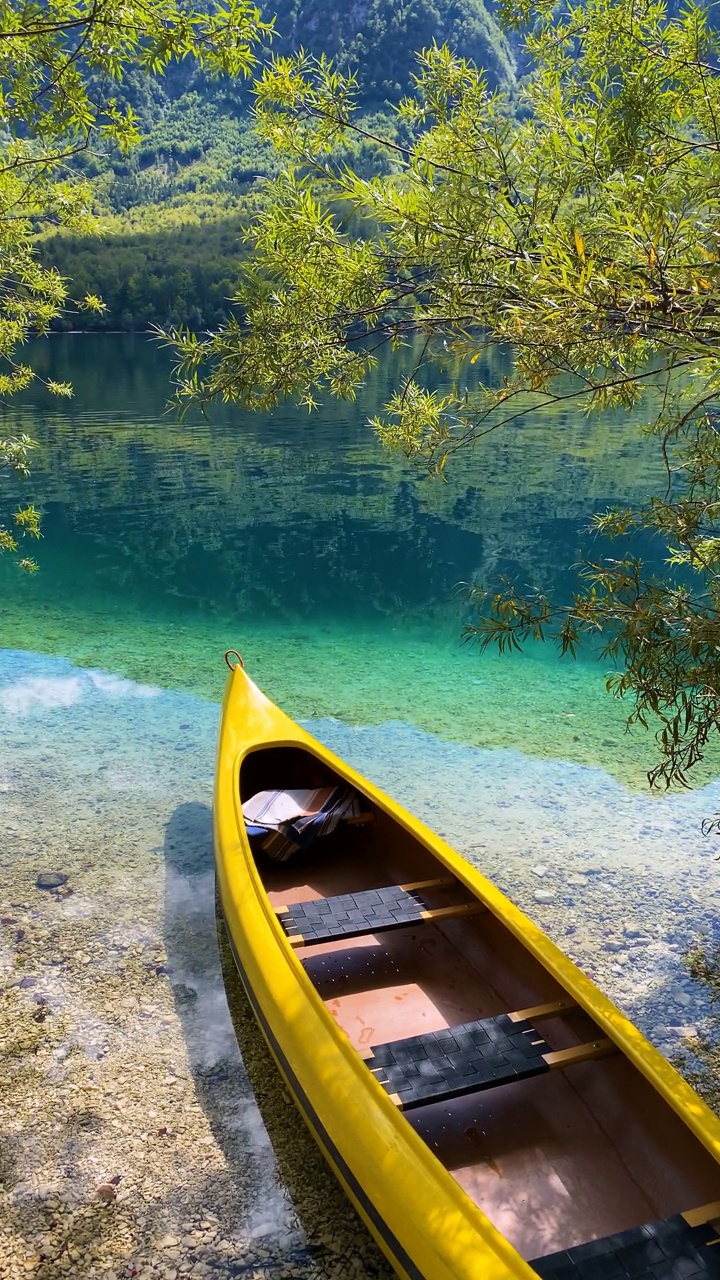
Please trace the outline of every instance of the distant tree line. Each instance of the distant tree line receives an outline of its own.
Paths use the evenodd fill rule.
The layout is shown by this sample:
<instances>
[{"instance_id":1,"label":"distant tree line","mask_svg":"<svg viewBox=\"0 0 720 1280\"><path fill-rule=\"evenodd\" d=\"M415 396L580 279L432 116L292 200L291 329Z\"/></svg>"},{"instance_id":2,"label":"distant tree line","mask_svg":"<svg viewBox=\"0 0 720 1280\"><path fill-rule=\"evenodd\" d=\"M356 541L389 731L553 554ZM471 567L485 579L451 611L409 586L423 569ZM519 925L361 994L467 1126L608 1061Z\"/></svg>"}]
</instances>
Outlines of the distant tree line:
<instances>
[{"instance_id":1,"label":"distant tree line","mask_svg":"<svg viewBox=\"0 0 720 1280\"><path fill-rule=\"evenodd\" d=\"M168 222L164 228L131 234L104 236L100 238L57 236L42 243L41 257L73 281L79 291L101 294L105 310L78 315L69 310L52 321L54 330L145 330L153 325L190 324L201 329L218 325L228 312L230 299L236 290L242 261L243 221L238 216L189 224Z\"/></svg>"}]
</instances>

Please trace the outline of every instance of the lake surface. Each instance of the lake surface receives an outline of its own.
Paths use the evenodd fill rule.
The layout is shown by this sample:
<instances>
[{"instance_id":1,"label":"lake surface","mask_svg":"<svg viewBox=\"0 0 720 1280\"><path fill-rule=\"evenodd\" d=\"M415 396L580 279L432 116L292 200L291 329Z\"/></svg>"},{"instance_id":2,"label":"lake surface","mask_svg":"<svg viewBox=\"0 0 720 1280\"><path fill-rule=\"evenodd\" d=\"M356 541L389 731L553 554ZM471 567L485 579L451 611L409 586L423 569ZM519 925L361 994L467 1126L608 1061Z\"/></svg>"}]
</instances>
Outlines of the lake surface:
<instances>
[{"instance_id":1,"label":"lake surface","mask_svg":"<svg viewBox=\"0 0 720 1280\"><path fill-rule=\"evenodd\" d=\"M510 433L497 432L438 483L380 449L366 425L404 366L384 362L356 405L330 404L312 418L287 408L263 419L226 411L180 425L164 412L170 366L165 354L140 335L66 335L35 346L30 356L46 375L74 382L75 399L58 403L39 391L5 411L4 431L25 430L40 444L24 492L44 510L39 573L30 579L1 563L0 800L3 804L0 1069L12 1082L2 1159L9 1256L46 1280L74 1247L92 1276L176 1274L202 1262L198 1275L370 1280L388 1271L319 1161L286 1101L215 937L210 811L215 738L226 647L239 648L257 682L324 741L441 832L543 925L667 1053L674 1053L711 1012L706 996L687 976L683 957L690 939L713 936L720 909L715 846L700 835L701 819L720 808L720 783L707 774L695 793L649 796L643 775L655 757L650 736L624 733L625 710L603 692L603 668L589 657L573 665L543 647L509 660L462 646L462 583L494 584L504 575L562 594L571 589L579 559L598 550L586 528L591 514L610 504L640 503L657 480L656 460L631 419L534 419ZM34 887L39 873L56 870L69 878L54 896ZM483 376L502 377L502 359Z\"/></svg>"},{"instance_id":2,"label":"lake surface","mask_svg":"<svg viewBox=\"0 0 720 1280\"><path fill-rule=\"evenodd\" d=\"M166 609L168 616L213 615L241 628L258 624L376 626L388 630L447 617L456 583L478 581L493 586L504 576L562 594L575 578L570 566L598 548L586 528L591 515L612 503L641 501L658 473L652 452L625 415L591 422L558 411L497 432L448 468L446 483L426 476L420 467L382 449L366 423L411 365L412 351L383 359L356 404L330 401L312 416L290 406L257 417L219 407L208 421L196 418L180 423L166 413L170 368L166 353L142 335L76 335L36 344L30 355L41 374L74 383L74 400L55 400L40 389L6 411L8 425L25 425L43 447L35 458L32 488L46 512L43 558L46 597L69 586L85 600L114 598L118 612ZM511 365L497 352L493 368L474 367L473 374L499 383Z\"/></svg>"},{"instance_id":3,"label":"lake surface","mask_svg":"<svg viewBox=\"0 0 720 1280\"><path fill-rule=\"evenodd\" d=\"M31 479L21 489L44 510L41 573L25 580L6 562L0 565L4 643L54 654L219 699L223 680L222 651L238 647L259 682L294 715L331 715L360 724L398 719L469 745L518 747L532 754L601 765L638 787L655 756L650 741L624 735L624 710L604 695L601 669L589 661L561 664L551 649L535 649L522 659L483 656L460 645L464 584L496 585L503 577L564 596L576 581L578 560L601 550L587 528L591 514L612 504L641 502L658 475L657 459L626 414L590 422L561 413L499 431L449 468L445 484L380 447L366 424L410 364L412 352L382 361L357 404L329 403L311 417L289 406L263 418L219 408L210 419L178 423L166 411L170 365L167 354L142 335L68 335L37 344L30 354L41 374L74 383L74 400L58 402L39 389L6 411L6 428L27 430L39 443ZM500 353L493 367L474 366L477 377L499 381L510 366Z\"/></svg>"}]
</instances>

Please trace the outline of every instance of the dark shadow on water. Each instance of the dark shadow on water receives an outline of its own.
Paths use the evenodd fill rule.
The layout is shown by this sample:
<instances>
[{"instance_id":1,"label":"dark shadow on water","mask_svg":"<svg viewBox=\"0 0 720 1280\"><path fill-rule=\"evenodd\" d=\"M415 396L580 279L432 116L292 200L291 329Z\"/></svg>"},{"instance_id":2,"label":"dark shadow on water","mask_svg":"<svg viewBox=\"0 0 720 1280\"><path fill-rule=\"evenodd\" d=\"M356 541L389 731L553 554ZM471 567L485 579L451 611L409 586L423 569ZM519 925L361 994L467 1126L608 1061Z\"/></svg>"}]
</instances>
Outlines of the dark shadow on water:
<instances>
[{"instance_id":1,"label":"dark shadow on water","mask_svg":"<svg viewBox=\"0 0 720 1280\"><path fill-rule=\"evenodd\" d=\"M231 1198L236 1198L236 1224L250 1223L249 1234L263 1236L262 1245L279 1251L282 1260L298 1253L299 1239L288 1240L289 1211L276 1192L272 1162L267 1157L252 1101L248 1082L230 1021L222 981L215 928L212 820L209 806L191 802L175 808L165 832L165 913L164 936L167 978L170 982L196 1098L207 1118L211 1133L225 1160L224 1193L201 1180L193 1197L199 1204L220 1209ZM276 1206L264 1215L263 1202Z\"/></svg>"},{"instance_id":2,"label":"dark shadow on water","mask_svg":"<svg viewBox=\"0 0 720 1280\"><path fill-rule=\"evenodd\" d=\"M167 826L164 847L166 869L164 938L169 975L196 1095L238 1190L238 1213L258 1223L257 1230L265 1247L272 1242L286 1264L340 1280L351 1274L359 1280L390 1280L391 1270L347 1200L299 1116L265 1044L240 983L216 905L211 811L206 805L193 803L177 806ZM284 1196L289 1198L300 1229L294 1224ZM204 1188L205 1205L212 1190Z\"/></svg>"},{"instance_id":3,"label":"dark shadow on water","mask_svg":"<svg viewBox=\"0 0 720 1280\"><path fill-rule=\"evenodd\" d=\"M209 806L195 802L178 806L173 812L166 828L164 851L166 867L185 877L202 875L213 867L212 813Z\"/></svg>"}]
</instances>

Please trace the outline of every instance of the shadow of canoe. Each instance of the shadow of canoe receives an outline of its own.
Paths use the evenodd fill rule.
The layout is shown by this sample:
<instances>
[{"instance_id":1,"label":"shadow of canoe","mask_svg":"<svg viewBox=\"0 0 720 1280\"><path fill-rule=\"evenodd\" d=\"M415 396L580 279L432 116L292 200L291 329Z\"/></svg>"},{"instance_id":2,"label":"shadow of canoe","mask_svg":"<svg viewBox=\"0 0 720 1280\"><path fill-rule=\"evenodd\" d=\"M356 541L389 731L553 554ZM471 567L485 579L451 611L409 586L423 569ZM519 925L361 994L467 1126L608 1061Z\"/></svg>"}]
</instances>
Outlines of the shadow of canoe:
<instances>
[{"instance_id":1,"label":"shadow of canoe","mask_svg":"<svg viewBox=\"0 0 720 1280\"><path fill-rule=\"evenodd\" d=\"M167 826L164 846L166 877L164 938L168 971L196 1096L225 1161L225 1188L202 1187L202 1204L235 1195L236 1216L249 1236L248 1265L279 1268L279 1275L301 1275L307 1280L389 1280L394 1274L355 1212L301 1120L266 1045L244 993L226 937L215 894L211 810L195 802L176 807ZM257 1240L258 1258L253 1262L252 1240Z\"/></svg>"}]
</instances>

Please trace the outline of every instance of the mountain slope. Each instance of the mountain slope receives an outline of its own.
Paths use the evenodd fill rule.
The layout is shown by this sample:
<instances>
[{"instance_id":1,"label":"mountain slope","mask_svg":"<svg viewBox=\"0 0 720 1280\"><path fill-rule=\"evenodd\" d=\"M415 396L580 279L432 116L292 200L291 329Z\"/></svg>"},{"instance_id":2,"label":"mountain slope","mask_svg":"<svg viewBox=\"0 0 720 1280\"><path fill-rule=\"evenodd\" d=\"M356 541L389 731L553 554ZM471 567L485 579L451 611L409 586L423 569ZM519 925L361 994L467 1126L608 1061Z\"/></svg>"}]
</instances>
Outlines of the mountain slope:
<instances>
[{"instance_id":1,"label":"mountain slope","mask_svg":"<svg viewBox=\"0 0 720 1280\"><path fill-rule=\"evenodd\" d=\"M515 65L512 50L499 24L482 0L351 0L346 5L333 0L275 0L279 37L274 46L283 52L302 47L315 54L324 53L334 58L344 67L357 67L363 99L376 105L387 100L395 101L410 90L417 52L433 43L444 43L486 70L492 87L514 83Z\"/></svg>"},{"instance_id":2,"label":"mountain slope","mask_svg":"<svg viewBox=\"0 0 720 1280\"><path fill-rule=\"evenodd\" d=\"M212 79L190 64L182 64L160 78L128 75L120 94L140 118L141 144L132 155L87 155L80 165L93 182L101 225L101 239L50 235L41 242L41 259L75 282L73 294L99 293L108 307L102 316L82 318L95 327L130 329L185 321L199 327L218 324L238 277L242 256L239 236L261 197L263 181L277 170L278 160L254 135L251 116L252 94L248 83ZM391 104L411 91L417 50L446 41L456 52L485 67L491 87L513 88L516 70L512 49L489 8L480 0L280 0L275 0L277 36L269 53L284 53L301 47L316 55L323 53L358 71L360 101L370 127L390 128ZM348 160L363 173L378 168L379 152L372 144L360 143L349 149ZM76 318L69 314L57 327L73 328Z\"/></svg>"}]
</instances>

